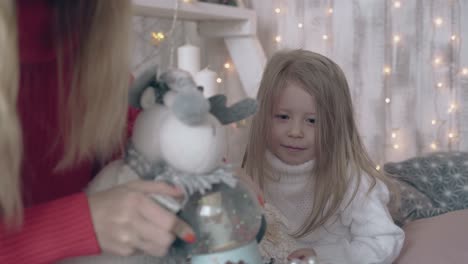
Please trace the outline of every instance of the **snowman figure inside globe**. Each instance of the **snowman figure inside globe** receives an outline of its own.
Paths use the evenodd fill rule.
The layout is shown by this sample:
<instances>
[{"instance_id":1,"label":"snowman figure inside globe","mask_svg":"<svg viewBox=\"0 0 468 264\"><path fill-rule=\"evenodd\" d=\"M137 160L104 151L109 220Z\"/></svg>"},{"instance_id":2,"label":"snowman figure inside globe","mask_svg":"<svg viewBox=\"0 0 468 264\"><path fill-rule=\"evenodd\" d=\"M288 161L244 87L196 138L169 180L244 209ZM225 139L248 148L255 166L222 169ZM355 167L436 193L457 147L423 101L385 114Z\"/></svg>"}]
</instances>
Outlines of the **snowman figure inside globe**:
<instances>
[{"instance_id":1,"label":"snowman figure inside globe","mask_svg":"<svg viewBox=\"0 0 468 264\"><path fill-rule=\"evenodd\" d=\"M238 263L263 264L258 249L257 239L261 234L263 220L261 210L257 200L239 182L231 166L223 160L226 150L227 138L225 125L242 120L255 113L258 103L253 99L245 99L229 107L226 106L226 97L220 94L205 99L190 74L181 70L170 70L157 78L154 69L144 73L134 82L130 95L130 104L142 109L134 125L131 139L127 147L124 159L113 167L120 166L119 171L125 170L125 173L120 173L113 179L97 176L88 190L94 192L138 178L149 180L163 181L181 188L185 193L183 201L179 201L166 196L157 195L153 197L155 201L176 214L194 229L197 239L196 243L190 244L177 240L165 260L189 258L192 264L213 264Z\"/></svg>"}]
</instances>

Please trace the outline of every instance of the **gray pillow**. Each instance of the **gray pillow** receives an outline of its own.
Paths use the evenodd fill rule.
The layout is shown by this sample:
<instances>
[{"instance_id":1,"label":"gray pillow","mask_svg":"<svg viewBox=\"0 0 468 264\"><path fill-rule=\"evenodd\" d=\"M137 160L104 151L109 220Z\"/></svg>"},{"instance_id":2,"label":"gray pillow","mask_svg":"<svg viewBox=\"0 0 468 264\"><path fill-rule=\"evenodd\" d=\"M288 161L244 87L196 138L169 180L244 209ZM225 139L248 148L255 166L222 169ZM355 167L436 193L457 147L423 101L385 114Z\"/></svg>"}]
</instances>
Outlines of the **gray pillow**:
<instances>
[{"instance_id":1,"label":"gray pillow","mask_svg":"<svg viewBox=\"0 0 468 264\"><path fill-rule=\"evenodd\" d=\"M441 152L437 153L433 153L423 156L396 163L387 163L384 167L385 171L393 175L400 182L402 186L411 186L426 196L426 200L420 195L416 195L414 191L402 192L401 197L401 210L408 214L403 221L415 220L421 218L432 217L446 212L468 208L468 153L462 152ZM427 198L432 203L427 203Z\"/></svg>"},{"instance_id":2,"label":"gray pillow","mask_svg":"<svg viewBox=\"0 0 468 264\"><path fill-rule=\"evenodd\" d=\"M388 207L391 209L391 213L394 220L397 225L402 226L405 224L418 218L422 212L426 213L430 212L434 209L432 201L424 194L409 184L405 182L395 178L395 183L398 188L400 195L400 199L399 204L392 204Z\"/></svg>"}]
</instances>

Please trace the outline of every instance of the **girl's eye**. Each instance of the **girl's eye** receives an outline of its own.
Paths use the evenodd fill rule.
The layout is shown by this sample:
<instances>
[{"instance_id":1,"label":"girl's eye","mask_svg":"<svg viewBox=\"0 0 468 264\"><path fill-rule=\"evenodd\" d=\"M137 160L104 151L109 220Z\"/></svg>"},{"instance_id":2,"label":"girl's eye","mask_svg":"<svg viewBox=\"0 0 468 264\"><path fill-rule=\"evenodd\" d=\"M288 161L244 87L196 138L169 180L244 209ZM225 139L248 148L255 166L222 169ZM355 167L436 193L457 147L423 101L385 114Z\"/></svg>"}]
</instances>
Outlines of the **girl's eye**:
<instances>
[{"instance_id":1,"label":"girl's eye","mask_svg":"<svg viewBox=\"0 0 468 264\"><path fill-rule=\"evenodd\" d=\"M308 123L313 124L315 123L315 118L308 118L307 121Z\"/></svg>"},{"instance_id":2,"label":"girl's eye","mask_svg":"<svg viewBox=\"0 0 468 264\"><path fill-rule=\"evenodd\" d=\"M275 118L283 120L285 120L289 119L289 116L285 114L279 114L275 115Z\"/></svg>"}]
</instances>

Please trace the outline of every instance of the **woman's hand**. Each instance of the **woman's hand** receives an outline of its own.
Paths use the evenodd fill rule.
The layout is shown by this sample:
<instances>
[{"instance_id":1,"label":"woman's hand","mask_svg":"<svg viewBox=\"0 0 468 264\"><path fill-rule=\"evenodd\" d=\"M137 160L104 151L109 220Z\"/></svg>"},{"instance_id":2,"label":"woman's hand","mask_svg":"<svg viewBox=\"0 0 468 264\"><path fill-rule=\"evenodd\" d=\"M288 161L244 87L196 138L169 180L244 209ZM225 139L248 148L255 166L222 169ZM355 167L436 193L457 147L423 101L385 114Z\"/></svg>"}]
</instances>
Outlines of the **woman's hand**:
<instances>
[{"instance_id":1,"label":"woman's hand","mask_svg":"<svg viewBox=\"0 0 468 264\"><path fill-rule=\"evenodd\" d=\"M312 257L316 256L316 252L311 248L302 248L297 250L296 250L289 254L290 255L286 258L289 260L296 259L304 260L310 257Z\"/></svg>"},{"instance_id":2,"label":"woman's hand","mask_svg":"<svg viewBox=\"0 0 468 264\"><path fill-rule=\"evenodd\" d=\"M176 198L183 196L181 191L164 183L136 180L126 184L117 186L108 190L89 195L89 201L92 219L98 242L103 252L124 256L131 255L138 251L142 251L149 255L158 256L164 256L174 240L176 235L185 241L191 243L195 241L195 235L192 229L184 222L171 213L164 209L150 198L150 194L156 194L167 195Z\"/></svg>"}]
</instances>

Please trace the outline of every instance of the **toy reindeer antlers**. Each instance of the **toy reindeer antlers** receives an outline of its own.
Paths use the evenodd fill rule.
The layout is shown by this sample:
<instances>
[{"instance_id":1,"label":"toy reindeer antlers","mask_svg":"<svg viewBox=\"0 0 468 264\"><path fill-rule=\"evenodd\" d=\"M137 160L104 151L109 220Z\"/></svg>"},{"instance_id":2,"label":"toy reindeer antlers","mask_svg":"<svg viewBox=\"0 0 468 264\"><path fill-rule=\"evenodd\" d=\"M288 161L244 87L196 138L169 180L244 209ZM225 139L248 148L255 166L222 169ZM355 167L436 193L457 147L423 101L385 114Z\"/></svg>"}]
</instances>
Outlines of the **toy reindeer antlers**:
<instances>
[{"instance_id":1,"label":"toy reindeer antlers","mask_svg":"<svg viewBox=\"0 0 468 264\"><path fill-rule=\"evenodd\" d=\"M210 112L224 125L236 122L244 119L252 115L256 112L257 108L257 104L256 100L252 99L245 99L229 107L226 106L226 102L227 100L225 95L215 95L209 98L211 109L210 107Z\"/></svg>"},{"instance_id":2,"label":"toy reindeer antlers","mask_svg":"<svg viewBox=\"0 0 468 264\"><path fill-rule=\"evenodd\" d=\"M142 102L146 101L141 99L145 96L147 88L151 88L154 90L153 97L150 99L155 103L163 104L164 95L169 91L173 91L179 93L187 92L188 97L194 91L198 91L196 84L188 73L177 69L163 73L158 81L155 67L150 67L147 71L143 72L139 77L135 79L131 87L129 95L129 102L133 107L142 108ZM210 113L216 117L221 124L225 125L242 120L254 114L257 109L257 103L255 99L248 98L238 102L229 107L226 106L227 100L226 96L219 94L208 98ZM193 99L199 101L196 97ZM191 102L192 106L195 102Z\"/></svg>"}]
</instances>

